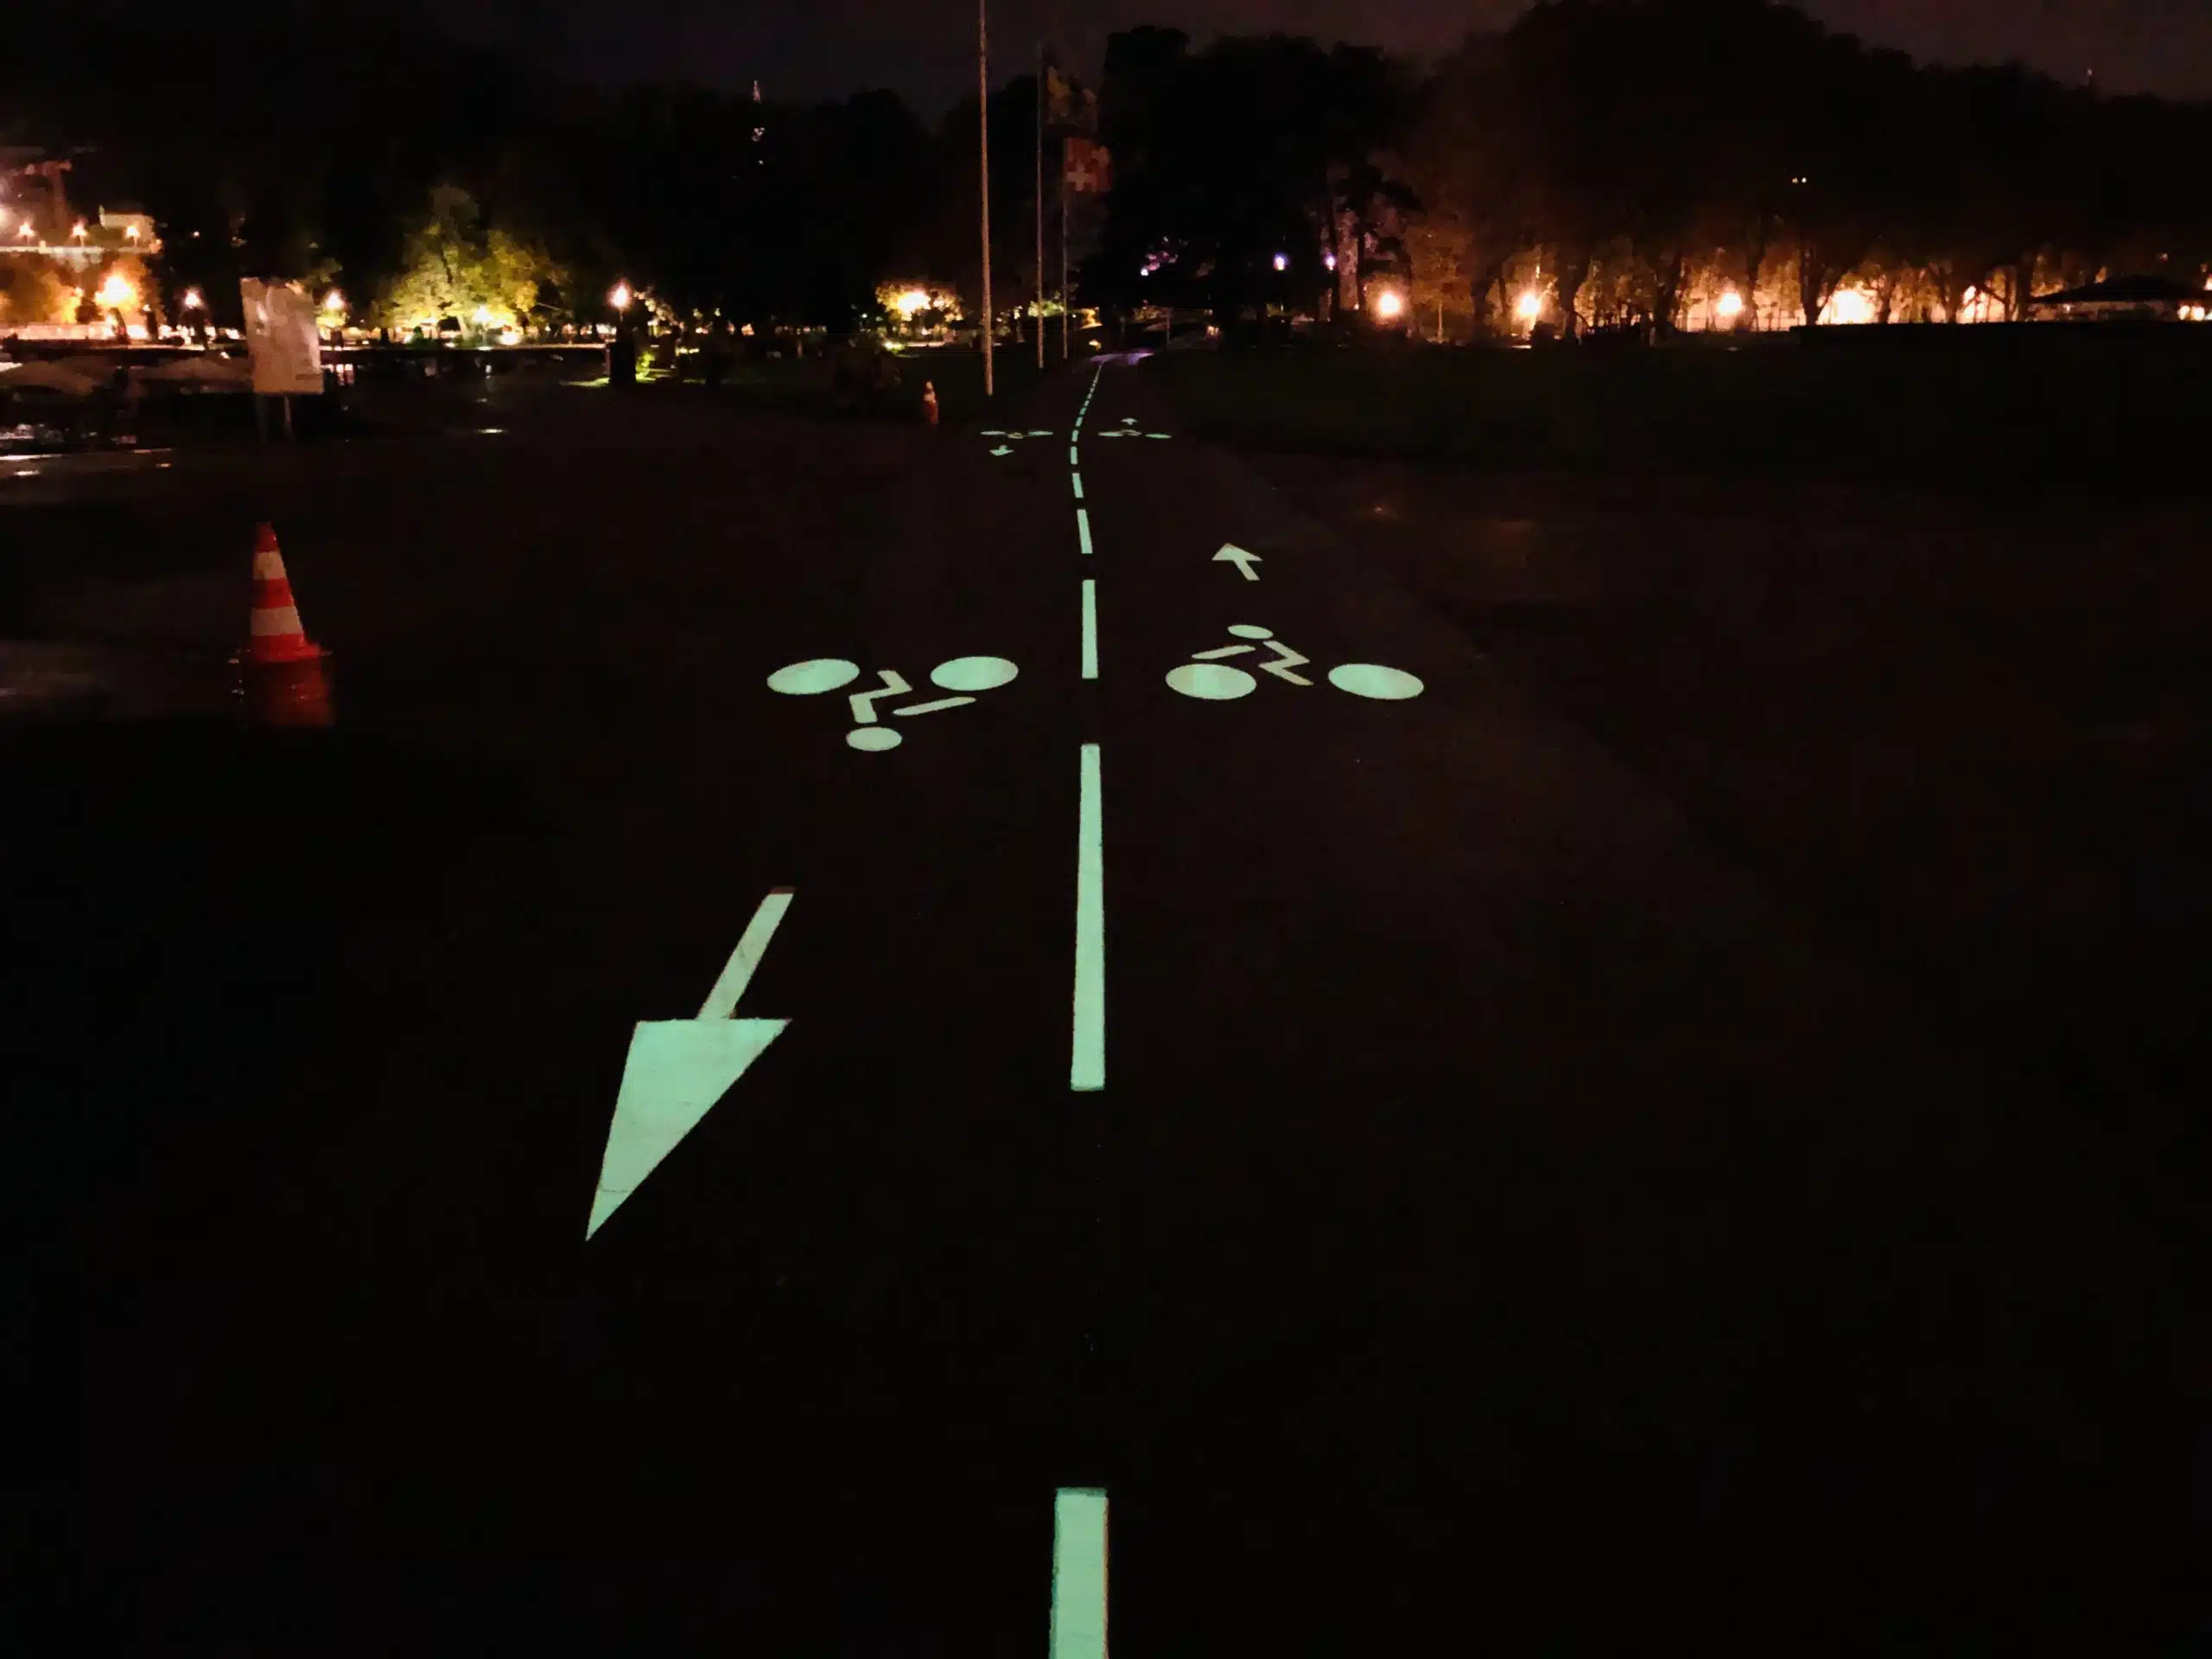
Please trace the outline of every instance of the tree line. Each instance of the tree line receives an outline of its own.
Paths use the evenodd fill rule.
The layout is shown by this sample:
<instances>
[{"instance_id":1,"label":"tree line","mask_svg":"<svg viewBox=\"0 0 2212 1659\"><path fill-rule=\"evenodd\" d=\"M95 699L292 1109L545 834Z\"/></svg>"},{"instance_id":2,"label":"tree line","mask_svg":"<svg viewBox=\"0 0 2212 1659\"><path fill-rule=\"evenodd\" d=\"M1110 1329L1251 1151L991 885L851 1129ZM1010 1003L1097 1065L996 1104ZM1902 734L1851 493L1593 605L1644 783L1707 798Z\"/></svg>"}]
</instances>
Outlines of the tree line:
<instances>
[{"instance_id":1,"label":"tree line","mask_svg":"<svg viewBox=\"0 0 2212 1659\"><path fill-rule=\"evenodd\" d=\"M1111 37L1097 91L1114 188L1080 237L1080 298L1116 310L1170 302L1231 317L1281 310L1370 314L1378 284L1478 332L1525 327L1531 305L1562 331L1617 320L1663 331L1705 318L1732 291L1752 324L1831 318L1844 297L1872 321L2018 315L2029 295L2124 270L2198 282L2212 258L2212 105L2100 95L2018 67L1934 68L1836 33L1776 0L1542 0L1503 32L1475 35L1425 67L1368 48L1277 35L1193 42L1174 29L1140 28ZM162 221L168 279L233 297L239 274L340 283L358 306L451 308L483 291L536 321L601 318L607 289L624 276L677 314L847 327L869 320L885 281L925 280L976 289L975 99L929 122L888 91L805 105L687 85L598 90L563 82L366 9L217 10L198 20L188 64L120 47L92 0L18 19L0 70L0 141L82 148L73 192L138 201ZM1005 303L1035 294L1031 155L1037 87L1024 75L993 95L995 289Z\"/></svg>"},{"instance_id":2,"label":"tree line","mask_svg":"<svg viewBox=\"0 0 2212 1659\"><path fill-rule=\"evenodd\" d=\"M2114 273L2163 273L2196 286L2212 265L2212 105L2101 96L2012 66L1954 69L1920 66L1766 0L1542 0L1503 32L1472 35L1423 74L1372 52L1283 37L1224 40L1196 52L1179 33L1136 30L1109 46L1103 98L1119 171L1106 235L1089 270L1095 294L1127 304L1151 296L1231 312L1260 302L1312 308L1361 305L1377 281L1491 334L1528 321L1524 303L1565 331L1609 320L1670 330L1733 290L1749 322L1827 320L1848 283L1855 316L1875 321L2018 316L2028 296Z\"/></svg>"}]
</instances>

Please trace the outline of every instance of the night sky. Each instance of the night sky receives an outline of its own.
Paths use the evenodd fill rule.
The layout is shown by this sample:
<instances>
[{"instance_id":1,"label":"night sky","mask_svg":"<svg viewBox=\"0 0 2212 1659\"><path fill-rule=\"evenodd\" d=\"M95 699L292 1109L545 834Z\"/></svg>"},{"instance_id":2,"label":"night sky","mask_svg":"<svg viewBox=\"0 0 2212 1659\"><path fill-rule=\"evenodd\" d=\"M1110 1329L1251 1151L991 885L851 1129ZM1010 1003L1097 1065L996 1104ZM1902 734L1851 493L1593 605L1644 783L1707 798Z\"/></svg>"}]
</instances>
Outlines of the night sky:
<instances>
[{"instance_id":1,"label":"night sky","mask_svg":"<svg viewBox=\"0 0 2212 1659\"><path fill-rule=\"evenodd\" d=\"M548 66L604 81L678 76L734 86L760 75L772 95L799 99L889 85L933 116L973 82L973 0L440 0L435 16L480 38L518 48ZM2018 58L2065 81L2079 83L2093 67L2097 86L2108 91L2212 97L2212 0L1812 0L1804 7L1829 25L1925 58L1959 62ZM1040 29L1080 72L1094 71L1108 34L1138 22L1173 24L1202 39L1213 33L1282 31L1380 44L1402 53L1429 54L1448 46L1471 27L1503 27L1524 8L1519 0L992 0L995 79L1016 73L1033 56Z\"/></svg>"}]
</instances>

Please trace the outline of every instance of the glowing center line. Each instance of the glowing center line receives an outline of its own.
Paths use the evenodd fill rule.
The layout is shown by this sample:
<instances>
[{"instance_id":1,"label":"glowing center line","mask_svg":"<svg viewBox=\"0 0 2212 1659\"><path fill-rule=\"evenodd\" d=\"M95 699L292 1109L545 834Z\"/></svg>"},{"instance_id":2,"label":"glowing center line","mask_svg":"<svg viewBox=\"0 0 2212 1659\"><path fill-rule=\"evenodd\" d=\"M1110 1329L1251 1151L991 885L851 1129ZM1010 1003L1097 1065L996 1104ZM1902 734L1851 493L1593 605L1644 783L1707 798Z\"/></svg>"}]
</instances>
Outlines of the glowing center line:
<instances>
[{"instance_id":1,"label":"glowing center line","mask_svg":"<svg viewBox=\"0 0 2212 1659\"><path fill-rule=\"evenodd\" d=\"M1071 442L1069 451L1069 461L1071 467L1077 466L1078 461L1077 447Z\"/></svg>"},{"instance_id":2,"label":"glowing center line","mask_svg":"<svg viewBox=\"0 0 2212 1659\"><path fill-rule=\"evenodd\" d=\"M1081 676L1082 679L1096 681L1098 677L1096 630L1096 582L1094 579L1084 579L1082 583L1082 640Z\"/></svg>"},{"instance_id":3,"label":"glowing center line","mask_svg":"<svg viewBox=\"0 0 2212 1659\"><path fill-rule=\"evenodd\" d=\"M1086 508L1078 506L1076 512L1082 554L1087 556L1092 555L1092 543Z\"/></svg>"},{"instance_id":4,"label":"glowing center line","mask_svg":"<svg viewBox=\"0 0 2212 1659\"><path fill-rule=\"evenodd\" d=\"M757 908L721 974L700 1009L699 1020L729 1020L793 899L792 888L777 888L771 891Z\"/></svg>"},{"instance_id":5,"label":"glowing center line","mask_svg":"<svg viewBox=\"0 0 2212 1659\"><path fill-rule=\"evenodd\" d=\"M1085 499L1081 475L1079 472L1071 473L1074 499L1080 500Z\"/></svg>"},{"instance_id":6,"label":"glowing center line","mask_svg":"<svg viewBox=\"0 0 2212 1659\"><path fill-rule=\"evenodd\" d=\"M1075 958L1072 1003L1072 1045L1070 1081L1071 1091L1094 1091L1104 1088L1104 1031L1103 818L1099 744L1086 743L1081 746Z\"/></svg>"},{"instance_id":7,"label":"glowing center line","mask_svg":"<svg viewBox=\"0 0 2212 1659\"><path fill-rule=\"evenodd\" d=\"M1055 1498L1053 1573L1048 1659L1106 1659L1108 1643L1108 1498L1105 1491L1094 1489L1060 1489Z\"/></svg>"}]
</instances>

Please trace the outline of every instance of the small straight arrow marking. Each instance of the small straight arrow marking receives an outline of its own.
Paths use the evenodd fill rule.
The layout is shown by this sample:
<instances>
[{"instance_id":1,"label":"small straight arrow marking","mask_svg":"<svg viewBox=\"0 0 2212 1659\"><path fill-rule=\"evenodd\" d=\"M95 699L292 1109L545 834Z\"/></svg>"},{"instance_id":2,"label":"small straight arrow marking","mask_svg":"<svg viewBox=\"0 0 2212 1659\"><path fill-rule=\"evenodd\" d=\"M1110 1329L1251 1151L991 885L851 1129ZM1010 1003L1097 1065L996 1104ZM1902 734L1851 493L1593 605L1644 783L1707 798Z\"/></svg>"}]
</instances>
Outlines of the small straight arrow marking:
<instances>
[{"instance_id":1,"label":"small straight arrow marking","mask_svg":"<svg viewBox=\"0 0 2212 1659\"><path fill-rule=\"evenodd\" d=\"M1012 453L1010 448L1005 445L999 445L991 448L988 453L995 457L1002 457Z\"/></svg>"},{"instance_id":2,"label":"small straight arrow marking","mask_svg":"<svg viewBox=\"0 0 2212 1659\"><path fill-rule=\"evenodd\" d=\"M1248 582L1257 582L1260 578L1251 566L1261 561L1261 557L1233 544L1224 544L1213 557L1213 562L1231 562Z\"/></svg>"},{"instance_id":3,"label":"small straight arrow marking","mask_svg":"<svg viewBox=\"0 0 2212 1659\"><path fill-rule=\"evenodd\" d=\"M695 1020L639 1021L634 1027L585 1236L588 1240L790 1024L787 1019L737 1019L733 1012L794 896L789 888L772 890L757 909Z\"/></svg>"}]
</instances>

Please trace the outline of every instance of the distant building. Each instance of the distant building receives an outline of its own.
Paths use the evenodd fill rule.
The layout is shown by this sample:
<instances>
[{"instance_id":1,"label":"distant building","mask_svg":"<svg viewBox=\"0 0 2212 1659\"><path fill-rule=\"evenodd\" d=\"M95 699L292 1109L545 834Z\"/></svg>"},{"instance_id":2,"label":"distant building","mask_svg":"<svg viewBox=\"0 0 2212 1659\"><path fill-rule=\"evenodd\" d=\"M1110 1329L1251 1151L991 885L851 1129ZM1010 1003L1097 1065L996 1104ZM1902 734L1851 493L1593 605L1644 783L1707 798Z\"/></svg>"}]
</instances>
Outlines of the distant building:
<instances>
[{"instance_id":1,"label":"distant building","mask_svg":"<svg viewBox=\"0 0 2212 1659\"><path fill-rule=\"evenodd\" d=\"M112 211L102 207L99 213L99 225L103 231L110 233L111 243L118 242L125 246L150 252L159 251L155 222L150 215L137 211Z\"/></svg>"},{"instance_id":2,"label":"distant building","mask_svg":"<svg viewBox=\"0 0 2212 1659\"><path fill-rule=\"evenodd\" d=\"M65 177L73 168L73 163L33 146L0 146L0 246L26 240L57 239L65 236L73 223Z\"/></svg>"},{"instance_id":3,"label":"distant building","mask_svg":"<svg viewBox=\"0 0 2212 1659\"><path fill-rule=\"evenodd\" d=\"M2212 321L2212 292L2156 276L2129 276L2032 297L2027 302L2028 315L2037 321Z\"/></svg>"}]
</instances>

